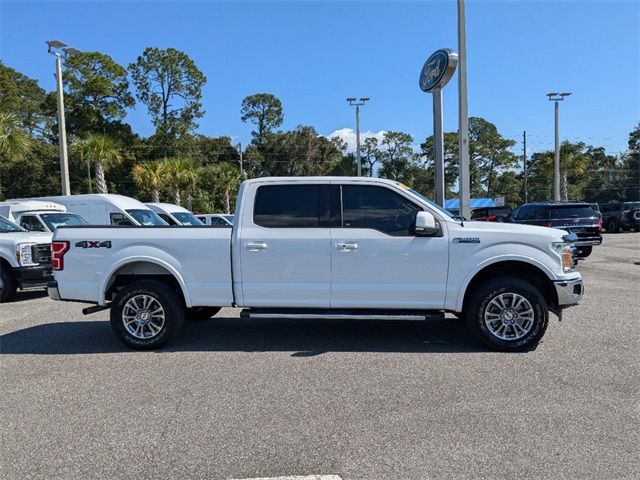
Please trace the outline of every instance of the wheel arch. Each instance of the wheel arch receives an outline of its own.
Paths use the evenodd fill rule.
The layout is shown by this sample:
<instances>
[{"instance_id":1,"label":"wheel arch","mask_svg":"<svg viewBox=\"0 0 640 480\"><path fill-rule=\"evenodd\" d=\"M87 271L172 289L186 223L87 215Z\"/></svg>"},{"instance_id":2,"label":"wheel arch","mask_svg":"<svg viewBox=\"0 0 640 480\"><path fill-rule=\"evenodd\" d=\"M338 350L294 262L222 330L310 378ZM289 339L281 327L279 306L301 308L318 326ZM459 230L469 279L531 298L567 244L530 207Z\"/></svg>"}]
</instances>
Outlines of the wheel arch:
<instances>
[{"instance_id":1,"label":"wheel arch","mask_svg":"<svg viewBox=\"0 0 640 480\"><path fill-rule=\"evenodd\" d=\"M114 265L102 284L100 289L99 300L104 304L111 300L118 290L135 280L150 279L163 281L175 289L183 299L186 307L191 307L191 302L188 288L181 275L174 267L159 259L146 257L137 257L135 258L128 258L121 261Z\"/></svg>"},{"instance_id":2,"label":"wheel arch","mask_svg":"<svg viewBox=\"0 0 640 480\"><path fill-rule=\"evenodd\" d=\"M471 294L477 286L487 279L502 276L508 276L520 278L530 283L538 289L546 300L549 307L552 311L556 311L558 304L557 294L552 281L544 270L533 264L522 260L508 260L504 261L499 261L485 266L475 273L466 286L460 307L463 312L466 308Z\"/></svg>"}]
</instances>

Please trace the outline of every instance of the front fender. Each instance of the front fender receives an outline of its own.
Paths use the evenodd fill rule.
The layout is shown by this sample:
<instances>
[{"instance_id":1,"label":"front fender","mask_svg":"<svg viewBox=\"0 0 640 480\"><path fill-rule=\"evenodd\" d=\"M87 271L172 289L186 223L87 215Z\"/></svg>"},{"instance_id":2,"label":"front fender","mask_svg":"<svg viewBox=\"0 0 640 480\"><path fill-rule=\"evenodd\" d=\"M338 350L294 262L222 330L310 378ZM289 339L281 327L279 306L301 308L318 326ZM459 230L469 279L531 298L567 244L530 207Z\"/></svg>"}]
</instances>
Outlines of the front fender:
<instances>
[{"instance_id":1,"label":"front fender","mask_svg":"<svg viewBox=\"0 0 640 480\"><path fill-rule=\"evenodd\" d=\"M513 261L526 263L537 268L545 274L550 281L559 278L550 266L551 260L550 254L530 245L518 244L519 253L502 253L506 244L498 244L479 250L468 255L461 263L453 261L449 278L450 284L448 291L457 292L455 296L447 297L447 303L446 308L456 311L461 311L467 287L476 274L488 266L502 262ZM511 248L513 251L513 243L511 243Z\"/></svg>"},{"instance_id":2,"label":"front fender","mask_svg":"<svg viewBox=\"0 0 640 480\"><path fill-rule=\"evenodd\" d=\"M106 305L106 291L114 274L122 267L135 262L144 262L154 264L163 268L169 272L177 281L182 291L186 306L192 307L190 292L181 272L182 270L179 262L171 255L167 252L159 248L146 245L144 246L134 246L123 249L114 256L103 259L99 265L96 272L96 276L103 279L98 288L98 300L100 305Z\"/></svg>"}]
</instances>

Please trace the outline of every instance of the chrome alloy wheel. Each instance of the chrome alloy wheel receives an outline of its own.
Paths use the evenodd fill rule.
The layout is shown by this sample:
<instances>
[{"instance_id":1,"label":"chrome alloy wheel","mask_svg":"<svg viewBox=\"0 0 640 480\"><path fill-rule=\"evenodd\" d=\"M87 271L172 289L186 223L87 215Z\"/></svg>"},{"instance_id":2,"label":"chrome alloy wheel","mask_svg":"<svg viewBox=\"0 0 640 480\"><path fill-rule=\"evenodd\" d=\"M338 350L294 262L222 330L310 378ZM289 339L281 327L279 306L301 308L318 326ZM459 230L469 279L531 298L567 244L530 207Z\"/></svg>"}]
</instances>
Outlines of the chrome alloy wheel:
<instances>
[{"instance_id":1,"label":"chrome alloy wheel","mask_svg":"<svg viewBox=\"0 0 640 480\"><path fill-rule=\"evenodd\" d=\"M503 293L493 298L488 304L485 309L484 316L484 322L490 332L497 338L510 341L520 339L530 332L534 324L534 309L528 300L524 297L515 293Z\"/></svg>"},{"instance_id":2,"label":"chrome alloy wheel","mask_svg":"<svg viewBox=\"0 0 640 480\"><path fill-rule=\"evenodd\" d=\"M164 309L160 303L152 296L144 294L140 294L132 297L127 301L122 311L122 321L127 332L138 339L147 340L154 337L160 333L165 323L165 314Z\"/></svg>"}]
</instances>

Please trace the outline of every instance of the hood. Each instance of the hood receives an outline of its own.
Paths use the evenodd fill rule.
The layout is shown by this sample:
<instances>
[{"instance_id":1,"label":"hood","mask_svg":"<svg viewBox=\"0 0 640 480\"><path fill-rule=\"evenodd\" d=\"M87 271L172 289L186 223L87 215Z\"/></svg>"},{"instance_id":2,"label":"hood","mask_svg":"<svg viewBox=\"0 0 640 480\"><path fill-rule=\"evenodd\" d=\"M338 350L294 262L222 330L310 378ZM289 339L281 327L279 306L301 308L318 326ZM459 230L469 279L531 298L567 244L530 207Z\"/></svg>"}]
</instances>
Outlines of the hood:
<instances>
[{"instance_id":1,"label":"hood","mask_svg":"<svg viewBox=\"0 0 640 480\"><path fill-rule=\"evenodd\" d=\"M51 243L52 237L52 233L42 232L8 232L4 233L0 233L0 242L4 244L7 243L13 243L15 244L20 243Z\"/></svg>"},{"instance_id":2,"label":"hood","mask_svg":"<svg viewBox=\"0 0 640 480\"><path fill-rule=\"evenodd\" d=\"M561 239L568 232L561 229L513 223L491 222L469 221L464 221L464 225L463 230L470 233L474 231L501 234L516 234L518 235L527 234L539 236L547 236L551 238L556 238Z\"/></svg>"}]
</instances>

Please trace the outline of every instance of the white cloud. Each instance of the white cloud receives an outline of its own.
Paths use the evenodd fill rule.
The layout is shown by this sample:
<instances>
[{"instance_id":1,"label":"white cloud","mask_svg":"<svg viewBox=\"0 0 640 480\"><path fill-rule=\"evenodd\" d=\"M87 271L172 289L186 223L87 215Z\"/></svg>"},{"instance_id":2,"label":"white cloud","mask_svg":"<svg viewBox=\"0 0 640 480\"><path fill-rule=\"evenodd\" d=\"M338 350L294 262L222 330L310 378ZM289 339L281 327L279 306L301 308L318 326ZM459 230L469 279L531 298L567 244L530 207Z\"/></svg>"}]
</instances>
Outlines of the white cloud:
<instances>
[{"instance_id":1,"label":"white cloud","mask_svg":"<svg viewBox=\"0 0 640 480\"><path fill-rule=\"evenodd\" d=\"M327 134L327 138L339 137L347 143L347 152L355 152L356 148L356 133L354 129L350 128L342 128L335 131L328 135ZM360 141L362 145L365 139L372 137L377 138L379 142L381 142L384 134L387 132L383 130L378 132L368 131L360 131Z\"/></svg>"}]
</instances>

